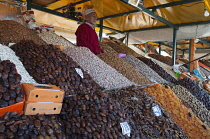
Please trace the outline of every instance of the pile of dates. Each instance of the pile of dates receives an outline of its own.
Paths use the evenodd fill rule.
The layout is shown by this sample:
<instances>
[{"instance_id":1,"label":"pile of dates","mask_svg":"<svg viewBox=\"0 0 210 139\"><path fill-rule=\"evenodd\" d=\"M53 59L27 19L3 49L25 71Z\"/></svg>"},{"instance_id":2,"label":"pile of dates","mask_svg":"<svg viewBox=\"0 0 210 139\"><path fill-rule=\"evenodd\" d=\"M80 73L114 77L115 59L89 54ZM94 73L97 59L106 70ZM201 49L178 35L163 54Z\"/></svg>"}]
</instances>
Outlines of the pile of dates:
<instances>
[{"instance_id":1,"label":"pile of dates","mask_svg":"<svg viewBox=\"0 0 210 139\"><path fill-rule=\"evenodd\" d=\"M177 82L176 79L175 79L162 68L157 64L155 63L150 59L143 57L138 57L138 59L142 61L146 64L152 69L158 73L162 78L172 83L176 83Z\"/></svg>"},{"instance_id":2,"label":"pile of dates","mask_svg":"<svg viewBox=\"0 0 210 139\"><path fill-rule=\"evenodd\" d=\"M20 86L21 77L19 73L18 75L15 65L16 64L11 63L9 60L5 60L0 62L0 108L8 106L19 102L23 100L24 96L24 93L21 87Z\"/></svg>"},{"instance_id":3,"label":"pile of dates","mask_svg":"<svg viewBox=\"0 0 210 139\"><path fill-rule=\"evenodd\" d=\"M67 133L67 136L73 139L108 139L106 138L115 139L129 139L127 138L135 139L139 139L143 137L142 135L130 117L127 117L123 108L119 103L109 97L107 93L99 91L89 93L84 95L74 95L70 97L64 99L62 110L60 115L62 120L64 121L65 132ZM125 127L130 127L130 138L128 134L123 135L121 126L120 124L125 122L129 125Z\"/></svg>"},{"instance_id":4,"label":"pile of dates","mask_svg":"<svg viewBox=\"0 0 210 139\"><path fill-rule=\"evenodd\" d=\"M182 79L178 81L177 80L177 84L182 86L186 88L191 94L192 92L192 96L193 94L198 100L202 102L205 107L209 110L210 110L210 95L209 95L202 89L196 84L196 82L189 78L184 78Z\"/></svg>"},{"instance_id":5,"label":"pile of dates","mask_svg":"<svg viewBox=\"0 0 210 139\"><path fill-rule=\"evenodd\" d=\"M55 115L38 115L28 116L21 114L17 114L17 112L7 112L4 117L1 117L0 120L0 139L14 139L12 138L19 139L66 139L66 137L64 133L62 128L62 124L60 123Z\"/></svg>"},{"instance_id":6,"label":"pile of dates","mask_svg":"<svg viewBox=\"0 0 210 139\"><path fill-rule=\"evenodd\" d=\"M113 90L110 94L109 92L109 96L120 103L123 107L126 114L126 117L131 117L139 130L140 130L141 136L144 138L152 138L150 139L159 138L188 138L188 137L181 127L174 122L168 112L163 109L161 105L154 100L154 98L149 95L145 90L132 86L133 87L124 88L117 90ZM160 115L156 116L153 110L154 107L158 107L161 111Z\"/></svg>"},{"instance_id":7,"label":"pile of dates","mask_svg":"<svg viewBox=\"0 0 210 139\"><path fill-rule=\"evenodd\" d=\"M38 45L34 43L35 42L28 40L30 41L22 41L12 46L11 47L16 54L20 59L26 69L29 73L36 81L36 82L46 84L52 84L58 86L65 91L66 96L74 94L84 94L84 92L86 92L95 91L100 88L98 84L96 84L90 76L90 75L85 72L80 66L68 56L64 53L58 48L52 45Z\"/></svg>"},{"instance_id":8,"label":"pile of dates","mask_svg":"<svg viewBox=\"0 0 210 139\"><path fill-rule=\"evenodd\" d=\"M168 56L165 56L157 54L149 54L147 55L153 58L166 64L170 66L171 66L172 62L172 58ZM177 61L176 64L178 64Z\"/></svg>"}]
</instances>

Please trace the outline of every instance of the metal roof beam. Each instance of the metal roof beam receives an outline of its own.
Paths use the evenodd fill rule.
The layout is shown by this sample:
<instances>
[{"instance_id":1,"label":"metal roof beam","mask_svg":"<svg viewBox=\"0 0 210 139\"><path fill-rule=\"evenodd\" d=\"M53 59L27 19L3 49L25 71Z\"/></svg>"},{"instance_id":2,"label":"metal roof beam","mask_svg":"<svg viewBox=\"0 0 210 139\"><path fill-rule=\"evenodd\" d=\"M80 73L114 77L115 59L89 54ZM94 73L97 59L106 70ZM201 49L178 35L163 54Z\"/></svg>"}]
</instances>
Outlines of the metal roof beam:
<instances>
[{"instance_id":1,"label":"metal roof beam","mask_svg":"<svg viewBox=\"0 0 210 139\"><path fill-rule=\"evenodd\" d=\"M160 43L162 45L166 46L170 48L173 48L173 46L166 44L162 42L152 42L155 43L159 44ZM177 48L177 50L183 51L183 49L181 49Z\"/></svg>"},{"instance_id":2,"label":"metal roof beam","mask_svg":"<svg viewBox=\"0 0 210 139\"><path fill-rule=\"evenodd\" d=\"M76 5L84 3L88 1L91 1L89 0L83 0L73 3ZM60 10L65 7L67 7L67 5L65 6L63 6L59 8L53 10L57 11Z\"/></svg>"},{"instance_id":3,"label":"metal roof beam","mask_svg":"<svg viewBox=\"0 0 210 139\"><path fill-rule=\"evenodd\" d=\"M191 3L195 2L204 1L202 0L184 0L180 1L172 2L168 3L159 5L150 7L147 7L147 9L158 9L170 7L180 5Z\"/></svg>"},{"instance_id":4,"label":"metal roof beam","mask_svg":"<svg viewBox=\"0 0 210 139\"><path fill-rule=\"evenodd\" d=\"M146 8L141 5L138 5L138 7L132 5L128 3L128 0L120 0L123 2L130 5L131 6L135 8L140 10L145 13L156 19L165 24L173 28L178 30L180 28L178 26L172 23L161 17L157 15L153 12Z\"/></svg>"},{"instance_id":5,"label":"metal roof beam","mask_svg":"<svg viewBox=\"0 0 210 139\"><path fill-rule=\"evenodd\" d=\"M98 20L102 19L106 19L113 18L126 15L133 13L140 12L140 10L135 10L127 12L126 12L113 15L103 17L99 18L98 19Z\"/></svg>"},{"instance_id":6,"label":"metal roof beam","mask_svg":"<svg viewBox=\"0 0 210 139\"><path fill-rule=\"evenodd\" d=\"M201 42L206 45L210 47L210 43L206 42L206 41L199 38L198 38L200 42Z\"/></svg>"}]
</instances>

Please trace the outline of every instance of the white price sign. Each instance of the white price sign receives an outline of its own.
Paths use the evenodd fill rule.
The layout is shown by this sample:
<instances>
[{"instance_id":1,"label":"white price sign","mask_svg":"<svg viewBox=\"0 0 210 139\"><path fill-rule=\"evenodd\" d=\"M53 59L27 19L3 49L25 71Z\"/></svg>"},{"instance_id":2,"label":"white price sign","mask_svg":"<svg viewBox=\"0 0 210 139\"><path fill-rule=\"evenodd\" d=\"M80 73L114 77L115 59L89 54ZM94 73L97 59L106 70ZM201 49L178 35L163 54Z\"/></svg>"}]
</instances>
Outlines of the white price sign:
<instances>
[{"instance_id":1,"label":"white price sign","mask_svg":"<svg viewBox=\"0 0 210 139\"><path fill-rule=\"evenodd\" d=\"M81 78L85 78L84 77L82 70L78 68L75 68L76 72L80 75Z\"/></svg>"},{"instance_id":2,"label":"white price sign","mask_svg":"<svg viewBox=\"0 0 210 139\"><path fill-rule=\"evenodd\" d=\"M159 106L155 105L157 106L152 107L152 109L155 115L158 116L162 115L161 108L160 110Z\"/></svg>"},{"instance_id":3,"label":"white price sign","mask_svg":"<svg viewBox=\"0 0 210 139\"><path fill-rule=\"evenodd\" d=\"M131 129L128 123L126 122L122 122L124 123L120 123L120 125L122 129L122 134L124 135L128 135L128 137L130 137Z\"/></svg>"}]
</instances>

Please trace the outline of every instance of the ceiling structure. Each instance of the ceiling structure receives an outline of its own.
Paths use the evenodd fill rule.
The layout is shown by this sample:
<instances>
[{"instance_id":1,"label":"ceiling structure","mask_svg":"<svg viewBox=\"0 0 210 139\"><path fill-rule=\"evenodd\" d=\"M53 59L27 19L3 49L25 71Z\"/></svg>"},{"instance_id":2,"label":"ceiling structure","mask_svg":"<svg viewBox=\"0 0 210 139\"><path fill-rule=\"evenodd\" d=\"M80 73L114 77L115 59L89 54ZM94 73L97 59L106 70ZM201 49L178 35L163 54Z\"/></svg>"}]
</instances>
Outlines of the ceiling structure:
<instances>
[{"instance_id":1,"label":"ceiling structure","mask_svg":"<svg viewBox=\"0 0 210 139\"><path fill-rule=\"evenodd\" d=\"M197 44L196 47L200 49L210 49L210 45L209 38L203 40L203 36L204 37L210 36L210 16L206 17L204 15L204 10L206 9L210 12L210 0L145 0L140 4L134 5L129 2L136 0L22 0L27 1L28 5L28 9L34 9L61 17L63 17L62 9L69 5L70 3L74 3L76 8L81 7L81 13L88 7L92 7L96 10L98 17L98 26L100 30L106 29L110 30L115 33L125 34L129 33L129 36L135 40L139 40L144 43L147 39L149 41L156 42L155 45L167 46L167 48L173 48L173 44L171 43L173 40L173 31L176 30L178 31L178 37L177 46L178 50L181 49L184 51L189 48L189 39L196 38L201 38ZM75 17L68 17L69 20L79 22L83 22ZM187 36L184 27L189 27ZM167 40L162 39L167 37ZM190 32L192 29L193 33ZM190 27L195 28L191 29Z\"/></svg>"}]
</instances>

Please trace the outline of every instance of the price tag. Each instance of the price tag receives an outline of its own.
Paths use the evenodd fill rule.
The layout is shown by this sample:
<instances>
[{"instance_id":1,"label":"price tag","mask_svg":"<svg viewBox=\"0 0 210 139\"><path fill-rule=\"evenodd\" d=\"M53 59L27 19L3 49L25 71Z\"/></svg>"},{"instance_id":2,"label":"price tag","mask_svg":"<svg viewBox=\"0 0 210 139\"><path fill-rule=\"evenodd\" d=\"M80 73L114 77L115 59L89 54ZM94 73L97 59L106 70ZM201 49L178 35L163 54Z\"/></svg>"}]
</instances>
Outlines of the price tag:
<instances>
[{"instance_id":1,"label":"price tag","mask_svg":"<svg viewBox=\"0 0 210 139\"><path fill-rule=\"evenodd\" d=\"M152 107L152 109L155 115L158 116L162 115L161 108L160 110L159 106L155 105L157 106Z\"/></svg>"},{"instance_id":2,"label":"price tag","mask_svg":"<svg viewBox=\"0 0 210 139\"><path fill-rule=\"evenodd\" d=\"M150 81L155 82L153 83L157 83L157 81L155 79L151 78L150 77Z\"/></svg>"},{"instance_id":3,"label":"price tag","mask_svg":"<svg viewBox=\"0 0 210 139\"><path fill-rule=\"evenodd\" d=\"M76 72L80 75L81 78L85 78L84 77L82 70L78 68L75 68Z\"/></svg>"},{"instance_id":4,"label":"price tag","mask_svg":"<svg viewBox=\"0 0 210 139\"><path fill-rule=\"evenodd\" d=\"M120 123L120 125L122 129L122 134L124 135L128 135L128 137L130 137L131 129L128 123L126 122L122 122L124 123Z\"/></svg>"},{"instance_id":5,"label":"price tag","mask_svg":"<svg viewBox=\"0 0 210 139\"><path fill-rule=\"evenodd\" d=\"M131 97L132 100L139 100L139 99L135 97Z\"/></svg>"}]
</instances>

